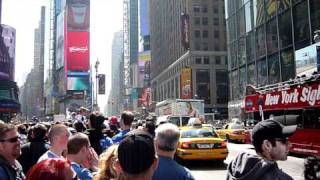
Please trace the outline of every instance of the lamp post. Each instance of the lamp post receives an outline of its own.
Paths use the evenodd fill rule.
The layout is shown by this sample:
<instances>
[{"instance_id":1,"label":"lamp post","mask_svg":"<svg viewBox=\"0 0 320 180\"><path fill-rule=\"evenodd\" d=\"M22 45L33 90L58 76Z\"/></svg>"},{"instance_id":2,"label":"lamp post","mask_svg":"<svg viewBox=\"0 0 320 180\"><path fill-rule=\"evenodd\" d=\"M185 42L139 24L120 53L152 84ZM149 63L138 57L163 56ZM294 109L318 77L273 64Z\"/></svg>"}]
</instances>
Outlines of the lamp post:
<instances>
[{"instance_id":1,"label":"lamp post","mask_svg":"<svg viewBox=\"0 0 320 180\"><path fill-rule=\"evenodd\" d=\"M97 59L95 63L95 67L94 65L96 72L96 99L95 104L98 105L98 82L99 78L98 73L98 67L100 63L98 59Z\"/></svg>"}]
</instances>

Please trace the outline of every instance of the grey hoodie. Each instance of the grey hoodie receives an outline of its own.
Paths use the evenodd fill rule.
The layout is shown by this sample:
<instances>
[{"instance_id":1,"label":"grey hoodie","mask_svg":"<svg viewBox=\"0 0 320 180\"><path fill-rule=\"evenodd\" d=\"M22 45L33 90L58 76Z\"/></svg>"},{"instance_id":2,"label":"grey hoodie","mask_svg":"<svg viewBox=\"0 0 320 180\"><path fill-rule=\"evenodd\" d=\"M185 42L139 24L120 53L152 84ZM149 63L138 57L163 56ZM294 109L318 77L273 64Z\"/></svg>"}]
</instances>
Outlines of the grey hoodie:
<instances>
[{"instance_id":1,"label":"grey hoodie","mask_svg":"<svg viewBox=\"0 0 320 180\"><path fill-rule=\"evenodd\" d=\"M256 155L245 153L241 153L228 165L227 172L227 180L294 180L291 177L278 168L277 163L272 161L265 160L260 157Z\"/></svg>"}]
</instances>

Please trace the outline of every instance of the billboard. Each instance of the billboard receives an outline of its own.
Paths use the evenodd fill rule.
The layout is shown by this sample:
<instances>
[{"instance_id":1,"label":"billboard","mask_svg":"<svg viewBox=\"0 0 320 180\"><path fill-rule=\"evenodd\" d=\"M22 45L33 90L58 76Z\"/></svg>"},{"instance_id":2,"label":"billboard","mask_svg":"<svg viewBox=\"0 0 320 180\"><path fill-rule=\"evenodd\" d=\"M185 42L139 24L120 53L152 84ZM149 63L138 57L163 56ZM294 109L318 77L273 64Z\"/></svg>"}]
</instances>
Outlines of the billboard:
<instances>
[{"instance_id":1,"label":"billboard","mask_svg":"<svg viewBox=\"0 0 320 180\"><path fill-rule=\"evenodd\" d=\"M65 29L64 22L64 11L63 11L57 16L56 37L56 69L59 69L64 66L64 27Z\"/></svg>"},{"instance_id":2,"label":"billboard","mask_svg":"<svg viewBox=\"0 0 320 180\"><path fill-rule=\"evenodd\" d=\"M192 72L191 68L183 68L181 72L180 81L180 98L183 99L192 99Z\"/></svg>"},{"instance_id":3,"label":"billboard","mask_svg":"<svg viewBox=\"0 0 320 180\"><path fill-rule=\"evenodd\" d=\"M183 45L185 49L189 49L190 45L189 32L190 34L189 29L189 16L190 15L184 14L182 15L181 16L181 35L182 45Z\"/></svg>"},{"instance_id":4,"label":"billboard","mask_svg":"<svg viewBox=\"0 0 320 180\"><path fill-rule=\"evenodd\" d=\"M98 89L99 94L105 94L105 74L99 74L98 77L98 86L99 84Z\"/></svg>"},{"instance_id":5,"label":"billboard","mask_svg":"<svg viewBox=\"0 0 320 180\"><path fill-rule=\"evenodd\" d=\"M90 19L90 1L88 0L68 0L67 3L67 25L68 31L89 31Z\"/></svg>"},{"instance_id":6,"label":"billboard","mask_svg":"<svg viewBox=\"0 0 320 180\"><path fill-rule=\"evenodd\" d=\"M320 42L309 46L296 51L295 52L295 57L296 71L296 75L298 76L305 75L307 76L312 75L313 71L317 71L317 67L320 63L320 53L319 49L320 45Z\"/></svg>"},{"instance_id":7,"label":"billboard","mask_svg":"<svg viewBox=\"0 0 320 180\"><path fill-rule=\"evenodd\" d=\"M149 31L149 15L148 0L140 0L139 4L140 6L140 17L139 15L140 19L140 34L142 37L146 36L150 34Z\"/></svg>"},{"instance_id":8,"label":"billboard","mask_svg":"<svg viewBox=\"0 0 320 180\"><path fill-rule=\"evenodd\" d=\"M75 72L69 72L67 76L67 90L76 91L81 91L88 90L90 89L89 74L90 73L85 72L81 73Z\"/></svg>"},{"instance_id":9,"label":"billboard","mask_svg":"<svg viewBox=\"0 0 320 180\"><path fill-rule=\"evenodd\" d=\"M15 45L16 33L15 29L9 26L5 25L0 25L0 34L1 32L0 41L0 80L9 80L14 81L15 65Z\"/></svg>"},{"instance_id":10,"label":"billboard","mask_svg":"<svg viewBox=\"0 0 320 180\"><path fill-rule=\"evenodd\" d=\"M151 88L141 88L138 90L140 90L139 92L138 107L149 107L151 104Z\"/></svg>"},{"instance_id":11,"label":"billboard","mask_svg":"<svg viewBox=\"0 0 320 180\"><path fill-rule=\"evenodd\" d=\"M72 71L88 71L89 69L89 32L67 32L67 59L67 70Z\"/></svg>"}]
</instances>

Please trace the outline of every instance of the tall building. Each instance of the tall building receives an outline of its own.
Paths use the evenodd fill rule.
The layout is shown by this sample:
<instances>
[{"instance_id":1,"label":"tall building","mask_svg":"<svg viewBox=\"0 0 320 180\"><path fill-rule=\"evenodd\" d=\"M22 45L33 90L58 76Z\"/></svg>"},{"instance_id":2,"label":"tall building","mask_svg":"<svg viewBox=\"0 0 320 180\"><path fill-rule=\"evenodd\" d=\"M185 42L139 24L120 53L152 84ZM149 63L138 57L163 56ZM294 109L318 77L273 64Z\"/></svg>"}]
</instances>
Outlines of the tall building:
<instances>
[{"instance_id":1,"label":"tall building","mask_svg":"<svg viewBox=\"0 0 320 180\"><path fill-rule=\"evenodd\" d=\"M319 0L286 0L274 1L254 0L236 1L228 0L226 3L226 17L228 37L227 45L228 49L228 66L230 85L229 116L245 118L243 111L243 100L245 93L245 87L249 84L258 87L281 82L295 78L297 65L295 61L300 51L304 48L314 44L313 37L315 31L320 29L320 5Z\"/></svg>"},{"instance_id":2,"label":"tall building","mask_svg":"<svg viewBox=\"0 0 320 180\"><path fill-rule=\"evenodd\" d=\"M121 87L123 87L123 79L121 79L121 75L122 69L121 65L123 65L123 31L119 31L115 33L114 34L112 45L112 59L111 86L110 93L108 99L108 114L109 116L118 115L120 114L122 107L123 92Z\"/></svg>"},{"instance_id":3,"label":"tall building","mask_svg":"<svg viewBox=\"0 0 320 180\"><path fill-rule=\"evenodd\" d=\"M151 57L152 99L158 102L170 98L192 98L203 99L205 102L205 112L210 113L214 112L223 115L225 119L227 112L227 65L227 61L224 10L224 1L174 0L176 1L165 0L161 1L155 0L150 0L150 31Z\"/></svg>"},{"instance_id":4,"label":"tall building","mask_svg":"<svg viewBox=\"0 0 320 180\"><path fill-rule=\"evenodd\" d=\"M32 71L28 75L25 83L23 87L24 92L23 93L25 97L28 97L28 99L22 102L27 104L21 104L23 114L30 119L33 115L39 117L44 115L45 113L44 109L45 105L44 94L44 53L45 31L45 7L41 6L41 18L39 22L39 27L34 30L34 65ZM26 108L24 107L29 106Z\"/></svg>"}]
</instances>

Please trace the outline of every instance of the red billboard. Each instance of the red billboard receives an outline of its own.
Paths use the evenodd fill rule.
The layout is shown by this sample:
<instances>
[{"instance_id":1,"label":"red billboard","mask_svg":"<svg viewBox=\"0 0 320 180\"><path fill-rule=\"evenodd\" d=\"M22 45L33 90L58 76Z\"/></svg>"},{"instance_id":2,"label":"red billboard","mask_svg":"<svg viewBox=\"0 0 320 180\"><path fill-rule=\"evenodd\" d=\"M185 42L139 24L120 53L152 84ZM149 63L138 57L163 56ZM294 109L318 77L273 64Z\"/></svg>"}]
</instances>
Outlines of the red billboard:
<instances>
[{"instance_id":1,"label":"red billboard","mask_svg":"<svg viewBox=\"0 0 320 180\"><path fill-rule=\"evenodd\" d=\"M319 81L311 84L305 84L301 86L297 86L284 90L272 92L264 94L258 94L250 95L246 96L245 101L245 108L246 112L250 112L259 111L259 105L261 105L263 111L278 110L302 109L307 108L320 108L320 86Z\"/></svg>"},{"instance_id":2,"label":"red billboard","mask_svg":"<svg viewBox=\"0 0 320 180\"><path fill-rule=\"evenodd\" d=\"M67 44L66 48L67 55L66 59L67 63L67 70L72 71L88 71L89 69L89 60L90 55L89 50L89 32L67 32Z\"/></svg>"},{"instance_id":3,"label":"red billboard","mask_svg":"<svg viewBox=\"0 0 320 180\"><path fill-rule=\"evenodd\" d=\"M191 99L192 97L192 72L191 68L184 68L181 70L180 83L180 98L183 99Z\"/></svg>"}]
</instances>

